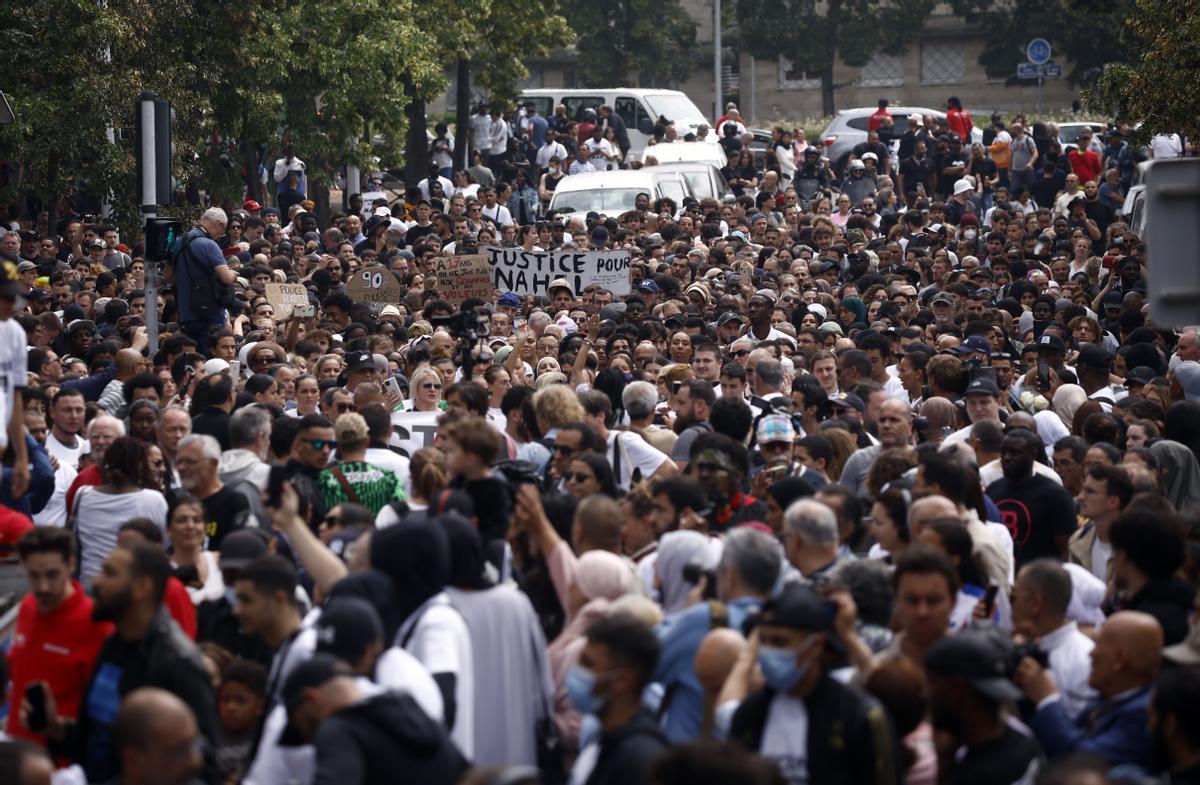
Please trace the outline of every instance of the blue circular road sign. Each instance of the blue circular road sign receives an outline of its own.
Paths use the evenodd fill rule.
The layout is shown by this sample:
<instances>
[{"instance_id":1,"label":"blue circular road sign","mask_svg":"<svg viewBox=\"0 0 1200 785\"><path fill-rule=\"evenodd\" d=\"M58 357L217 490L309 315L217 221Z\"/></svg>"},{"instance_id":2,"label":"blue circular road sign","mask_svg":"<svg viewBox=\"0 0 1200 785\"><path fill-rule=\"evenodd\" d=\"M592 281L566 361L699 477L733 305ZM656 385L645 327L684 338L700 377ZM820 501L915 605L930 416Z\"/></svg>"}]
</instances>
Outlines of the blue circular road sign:
<instances>
[{"instance_id":1,"label":"blue circular road sign","mask_svg":"<svg viewBox=\"0 0 1200 785\"><path fill-rule=\"evenodd\" d=\"M1026 52L1028 61L1037 65L1043 65L1051 59L1052 51L1051 47L1048 41L1042 38L1035 38L1028 43Z\"/></svg>"}]
</instances>

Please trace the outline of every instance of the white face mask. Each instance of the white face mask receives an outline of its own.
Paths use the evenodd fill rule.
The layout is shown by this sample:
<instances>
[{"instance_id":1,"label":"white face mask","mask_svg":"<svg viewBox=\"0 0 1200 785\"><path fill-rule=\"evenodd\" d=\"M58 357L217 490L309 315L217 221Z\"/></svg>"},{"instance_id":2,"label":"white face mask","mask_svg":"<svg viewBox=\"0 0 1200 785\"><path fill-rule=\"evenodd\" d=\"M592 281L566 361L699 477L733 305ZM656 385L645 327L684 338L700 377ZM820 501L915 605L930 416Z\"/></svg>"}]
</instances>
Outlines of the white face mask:
<instances>
[{"instance_id":1,"label":"white face mask","mask_svg":"<svg viewBox=\"0 0 1200 785\"><path fill-rule=\"evenodd\" d=\"M965 230L963 234L965 239L970 240L975 240L977 236L977 230L969 229Z\"/></svg>"}]
</instances>

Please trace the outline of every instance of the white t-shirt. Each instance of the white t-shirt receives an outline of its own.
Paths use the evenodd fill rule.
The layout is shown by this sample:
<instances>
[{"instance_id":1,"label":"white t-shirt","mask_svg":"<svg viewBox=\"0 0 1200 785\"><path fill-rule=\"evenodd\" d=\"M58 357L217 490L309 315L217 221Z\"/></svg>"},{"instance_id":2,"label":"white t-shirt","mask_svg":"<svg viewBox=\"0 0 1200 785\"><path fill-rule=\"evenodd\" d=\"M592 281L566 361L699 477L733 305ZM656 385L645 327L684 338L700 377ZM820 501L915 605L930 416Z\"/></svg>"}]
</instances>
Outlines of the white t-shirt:
<instances>
[{"instance_id":1,"label":"white t-shirt","mask_svg":"<svg viewBox=\"0 0 1200 785\"><path fill-rule=\"evenodd\" d=\"M65 525L67 520L66 496L70 486L78 474L77 470L68 463L60 461L58 469L55 474L55 488L46 504L41 511L33 515L35 525L61 527Z\"/></svg>"},{"instance_id":2,"label":"white t-shirt","mask_svg":"<svg viewBox=\"0 0 1200 785\"><path fill-rule=\"evenodd\" d=\"M165 530L168 505L162 494L155 490L140 489L131 493L111 494L101 492L96 486L84 486L77 489L76 500L77 519L76 527L79 543L81 577L86 584L100 571L103 560L117 547L117 537L120 526L131 518L146 517L153 521L161 530Z\"/></svg>"},{"instance_id":3,"label":"white t-shirt","mask_svg":"<svg viewBox=\"0 0 1200 785\"><path fill-rule=\"evenodd\" d=\"M406 495L410 493L410 476L409 459L389 449L372 447L365 451L364 460L368 463L394 472L405 490Z\"/></svg>"},{"instance_id":4,"label":"white t-shirt","mask_svg":"<svg viewBox=\"0 0 1200 785\"><path fill-rule=\"evenodd\" d=\"M412 613L396 633L395 645L400 645L428 669L431 675L447 673L455 676L455 721L450 736L464 756L471 760L474 754L474 674L473 657L469 632L461 615L451 606L447 593L441 592L431 598L420 608Z\"/></svg>"},{"instance_id":5,"label":"white t-shirt","mask_svg":"<svg viewBox=\"0 0 1200 785\"><path fill-rule=\"evenodd\" d=\"M25 332L16 321L9 319L0 323L0 450L6 448L8 443L8 433L7 428L13 407L11 402L15 400L16 389L26 387L27 357L28 346Z\"/></svg>"},{"instance_id":6,"label":"white t-shirt","mask_svg":"<svg viewBox=\"0 0 1200 785\"><path fill-rule=\"evenodd\" d=\"M375 680L378 685L394 692L409 694L431 719L440 724L444 718L444 704L440 690L425 666L410 653L393 645L378 658L375 669Z\"/></svg>"},{"instance_id":7,"label":"white t-shirt","mask_svg":"<svg viewBox=\"0 0 1200 785\"><path fill-rule=\"evenodd\" d=\"M641 479L648 479L668 460L668 456L650 445L636 434L619 431L610 431L608 435L606 456L616 472L618 467L617 455L619 455L619 474L616 478L617 485L625 491L631 487L632 478L635 467L641 470ZM620 437L620 447L614 446L619 435Z\"/></svg>"},{"instance_id":8,"label":"white t-shirt","mask_svg":"<svg viewBox=\"0 0 1200 785\"><path fill-rule=\"evenodd\" d=\"M1108 576L1108 563L1111 557L1112 551L1112 547L1111 543L1103 543L1098 536L1093 541L1091 549L1091 571L1093 575L1102 580L1107 582Z\"/></svg>"},{"instance_id":9,"label":"white t-shirt","mask_svg":"<svg viewBox=\"0 0 1200 785\"><path fill-rule=\"evenodd\" d=\"M482 214L499 226L506 226L514 224L510 211L506 207L498 203L491 207L484 205L482 208Z\"/></svg>"},{"instance_id":10,"label":"white t-shirt","mask_svg":"<svg viewBox=\"0 0 1200 785\"><path fill-rule=\"evenodd\" d=\"M787 695L776 695L772 700L764 728L759 752L765 758L775 763L788 785L807 785L809 778L807 764L808 715L804 702L800 699Z\"/></svg>"},{"instance_id":11,"label":"white t-shirt","mask_svg":"<svg viewBox=\"0 0 1200 785\"><path fill-rule=\"evenodd\" d=\"M78 469L80 458L83 454L90 452L89 440L76 436L76 447L70 447L59 440L52 431L48 433L45 445L46 451L61 463L68 463L73 468Z\"/></svg>"}]
</instances>

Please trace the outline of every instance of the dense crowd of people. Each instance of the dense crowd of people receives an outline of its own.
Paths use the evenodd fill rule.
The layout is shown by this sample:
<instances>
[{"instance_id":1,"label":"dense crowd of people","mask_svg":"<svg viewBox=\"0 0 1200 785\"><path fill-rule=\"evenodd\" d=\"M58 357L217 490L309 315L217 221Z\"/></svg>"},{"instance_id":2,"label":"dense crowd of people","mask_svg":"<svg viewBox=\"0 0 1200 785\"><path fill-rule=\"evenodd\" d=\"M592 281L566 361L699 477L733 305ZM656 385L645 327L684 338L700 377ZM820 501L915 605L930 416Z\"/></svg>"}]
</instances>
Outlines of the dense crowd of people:
<instances>
[{"instance_id":1,"label":"dense crowd of people","mask_svg":"<svg viewBox=\"0 0 1200 785\"><path fill-rule=\"evenodd\" d=\"M564 173L625 164L628 138L610 107L569 116L480 110L469 132L475 165L453 172L447 128L436 129L433 172L393 204L360 203L322 225L294 150L275 162L270 202L208 207L175 248L153 302L145 289L156 268L112 226L72 212L51 228L44 214L15 219L0 241L1 542L28 581L0 677L8 697L0 783L461 783L503 785L857 784L1200 782L1200 623L1193 621L1200 574L1200 327L1161 330L1146 306L1146 247L1120 213L1138 159L1185 153L1183 144L1137 148L1122 125L1064 152L1041 124L995 119L983 144L970 145L971 115L953 98L947 118L910 116L902 134L882 104L839 177L821 149L780 128L769 155L755 157L735 107L715 124L729 159L730 199L639 200L622 214L563 218L544 209ZM437 258L487 247L629 253L629 287L571 286L464 299L439 277ZM352 299L347 284L367 268L395 277L401 297L384 304ZM271 293L275 283L303 284L309 304L283 303ZM157 319L161 344L151 352L147 319ZM680 139L664 118L655 144ZM424 442L405 425L429 421Z\"/></svg>"}]
</instances>

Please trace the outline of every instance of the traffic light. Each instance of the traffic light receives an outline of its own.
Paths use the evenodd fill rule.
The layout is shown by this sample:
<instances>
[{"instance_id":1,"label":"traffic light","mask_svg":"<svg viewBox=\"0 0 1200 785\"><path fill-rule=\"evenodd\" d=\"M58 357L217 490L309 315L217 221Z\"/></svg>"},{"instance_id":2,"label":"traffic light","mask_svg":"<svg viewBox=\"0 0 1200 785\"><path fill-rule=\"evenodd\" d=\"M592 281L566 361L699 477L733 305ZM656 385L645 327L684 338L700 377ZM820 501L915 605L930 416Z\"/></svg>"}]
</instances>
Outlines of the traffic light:
<instances>
[{"instance_id":1,"label":"traffic light","mask_svg":"<svg viewBox=\"0 0 1200 785\"><path fill-rule=\"evenodd\" d=\"M153 217L146 220L145 231L145 248L146 258L152 262L161 262L166 261L170 258L176 243L183 233L183 223L178 219Z\"/></svg>"},{"instance_id":2,"label":"traffic light","mask_svg":"<svg viewBox=\"0 0 1200 785\"><path fill-rule=\"evenodd\" d=\"M153 212L154 206L170 204L172 196L171 162L172 158L171 129L172 111L168 101L159 99L154 92L146 91L139 95L136 116L138 152L137 169L140 202L144 212Z\"/></svg>"}]
</instances>

